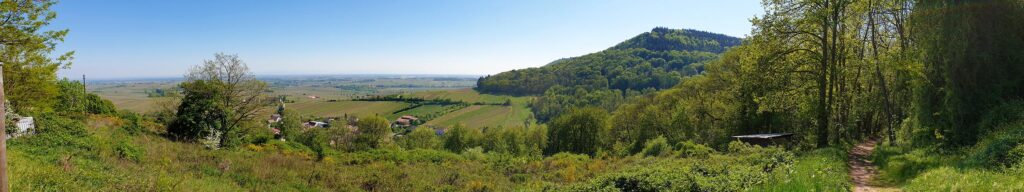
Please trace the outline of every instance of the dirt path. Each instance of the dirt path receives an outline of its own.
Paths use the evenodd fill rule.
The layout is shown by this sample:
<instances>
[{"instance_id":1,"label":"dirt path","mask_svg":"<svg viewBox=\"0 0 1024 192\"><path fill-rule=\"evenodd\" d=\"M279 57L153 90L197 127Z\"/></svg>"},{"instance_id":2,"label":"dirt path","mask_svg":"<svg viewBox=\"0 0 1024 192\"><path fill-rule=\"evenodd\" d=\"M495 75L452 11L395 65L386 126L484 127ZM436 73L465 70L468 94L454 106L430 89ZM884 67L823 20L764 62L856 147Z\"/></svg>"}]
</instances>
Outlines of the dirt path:
<instances>
[{"instance_id":1,"label":"dirt path","mask_svg":"<svg viewBox=\"0 0 1024 192\"><path fill-rule=\"evenodd\" d=\"M894 191L900 191L897 189L877 186L872 182L873 177L877 175L877 171L875 166L869 159L869 157L875 148L877 141L873 140L868 140L857 145L850 150L848 164L850 167L850 175L853 181L854 186L853 191L858 192Z\"/></svg>"}]
</instances>

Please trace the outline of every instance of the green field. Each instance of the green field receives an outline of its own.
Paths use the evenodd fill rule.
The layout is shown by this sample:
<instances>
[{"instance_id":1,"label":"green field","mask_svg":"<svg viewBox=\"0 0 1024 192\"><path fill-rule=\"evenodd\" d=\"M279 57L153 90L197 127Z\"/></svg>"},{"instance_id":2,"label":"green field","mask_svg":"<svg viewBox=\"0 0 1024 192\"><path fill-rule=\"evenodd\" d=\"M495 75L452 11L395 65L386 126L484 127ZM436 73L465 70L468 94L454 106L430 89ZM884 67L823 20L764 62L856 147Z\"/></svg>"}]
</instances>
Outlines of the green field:
<instances>
[{"instance_id":1,"label":"green field","mask_svg":"<svg viewBox=\"0 0 1024 192\"><path fill-rule=\"evenodd\" d=\"M286 105L286 107L295 111L302 115L307 116L332 117L340 117L346 115L354 115L360 117L379 115L385 116L412 104L397 102L358 101L339 101L335 102L317 101L309 101L307 102L290 103Z\"/></svg>"},{"instance_id":2,"label":"green field","mask_svg":"<svg viewBox=\"0 0 1024 192\"><path fill-rule=\"evenodd\" d=\"M479 105L475 105L460 110L449 113L446 115L425 123L429 126L442 126L446 127L456 125L460 123L469 127L506 127L523 126L532 114L526 106L501 106Z\"/></svg>"},{"instance_id":3,"label":"green field","mask_svg":"<svg viewBox=\"0 0 1024 192\"><path fill-rule=\"evenodd\" d=\"M456 90L447 90L425 91L411 93L405 95L427 99L449 99L457 101L463 101L469 103L474 103L478 102L487 103L499 103L503 102L507 99L516 99L516 97L504 96L493 95L487 94L482 94L472 89L458 89Z\"/></svg>"},{"instance_id":4,"label":"green field","mask_svg":"<svg viewBox=\"0 0 1024 192\"><path fill-rule=\"evenodd\" d=\"M411 109L399 112L395 112L391 114L385 116L387 119L392 120L396 119L401 116L407 115L411 115L417 117L421 119L431 119L443 116L444 115L449 112L454 111L459 109L464 106L456 105L423 105Z\"/></svg>"},{"instance_id":5,"label":"green field","mask_svg":"<svg viewBox=\"0 0 1024 192\"><path fill-rule=\"evenodd\" d=\"M163 100L171 99L168 97L159 97L161 98L148 97L147 90L152 90L157 88L168 89L175 87L175 83L165 82L156 82L152 83L126 83L89 85L89 92L94 93L106 99L111 100L118 109L141 113L145 113L154 111L160 107L156 106Z\"/></svg>"},{"instance_id":6,"label":"green field","mask_svg":"<svg viewBox=\"0 0 1024 192\"><path fill-rule=\"evenodd\" d=\"M425 105L397 112L413 105L409 103L386 101L348 101L350 99L368 94L366 90L348 90L325 86L313 86L308 81L299 85L271 87L272 91L267 95L276 96L285 96L295 103L287 103L286 107L304 116L329 117L340 117L347 114L362 117L376 115L382 115L391 121L403 115L412 115L428 121L425 125L438 126L452 126L460 123L470 127L521 126L533 116L527 105L531 98L483 94L469 88L457 89L409 89L397 90L393 88L382 87L371 92L393 94L398 94L427 99L449 99L468 103L499 104L512 100L511 106L493 105L472 105L467 107L463 105ZM90 91L112 101L119 109L142 113L156 111L161 100L172 99L168 97L153 98L147 96L146 91L158 88L168 89L174 87L175 82L152 82L150 83L117 83L101 84L90 86ZM265 112L272 112L272 106Z\"/></svg>"}]
</instances>

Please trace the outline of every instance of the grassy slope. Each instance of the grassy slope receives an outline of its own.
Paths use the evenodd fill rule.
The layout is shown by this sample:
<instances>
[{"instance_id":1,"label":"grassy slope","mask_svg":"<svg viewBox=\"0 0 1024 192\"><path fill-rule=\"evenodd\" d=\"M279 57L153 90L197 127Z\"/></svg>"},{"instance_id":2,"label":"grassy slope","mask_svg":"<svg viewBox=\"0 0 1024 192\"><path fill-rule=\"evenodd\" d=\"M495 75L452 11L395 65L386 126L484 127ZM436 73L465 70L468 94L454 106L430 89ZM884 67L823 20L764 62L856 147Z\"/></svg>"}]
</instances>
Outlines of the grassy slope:
<instances>
[{"instance_id":1,"label":"grassy slope","mask_svg":"<svg viewBox=\"0 0 1024 192\"><path fill-rule=\"evenodd\" d=\"M469 127L496 127L501 126L506 127L523 126L524 121L528 119L531 114L528 108L520 106L489 106L475 105L450 113L426 123L426 125L447 126L452 126L461 123Z\"/></svg>"},{"instance_id":2,"label":"grassy slope","mask_svg":"<svg viewBox=\"0 0 1024 192\"><path fill-rule=\"evenodd\" d=\"M516 99L516 97L502 96L487 94L481 94L475 90L469 89L458 89L454 90L449 90L427 91L417 92L409 94L405 94L415 97L418 97L426 99L451 99L457 101L462 101L470 103L482 102L485 103L501 103L508 99Z\"/></svg>"},{"instance_id":3,"label":"grassy slope","mask_svg":"<svg viewBox=\"0 0 1024 192\"><path fill-rule=\"evenodd\" d=\"M906 189L912 191L1019 191L1024 190L1024 164L1017 167L991 168L979 167L975 165L970 165L966 163L969 150L960 151L956 150L946 151L932 147L909 149L905 147L895 147L886 146L878 148L872 158L879 164L880 181L901 185Z\"/></svg>"},{"instance_id":4,"label":"grassy slope","mask_svg":"<svg viewBox=\"0 0 1024 192\"><path fill-rule=\"evenodd\" d=\"M458 89L454 90L427 91L412 93L408 95L428 99L448 99L470 103L502 103L508 100L512 101L512 106L486 105L480 105L470 106L444 115L427 122L426 125L439 126L452 126L461 123L469 127L495 127L502 126L506 127L523 126L523 123L532 116L532 112L526 106L531 97L518 97L483 94L471 89Z\"/></svg>"},{"instance_id":5,"label":"grassy slope","mask_svg":"<svg viewBox=\"0 0 1024 192\"><path fill-rule=\"evenodd\" d=\"M852 187L848 173L848 168L846 162L847 156L845 151L837 148L828 148L826 149L820 149L809 152L797 157L794 163L791 167L790 171L779 172L772 176L775 182L766 183L753 191L835 191L838 189L849 189Z\"/></svg>"},{"instance_id":6,"label":"grassy slope","mask_svg":"<svg viewBox=\"0 0 1024 192\"><path fill-rule=\"evenodd\" d=\"M80 146L87 146L85 150L66 150L66 144L39 142L40 136L16 138L9 147L10 176L13 191L297 191L501 191L538 191L546 189L562 190L566 187L632 169L645 169L651 167L672 171L685 171L694 176L701 187L734 186L739 182L750 184L760 183L726 170L723 175L699 176L693 169L718 170L722 168L742 170L744 174L757 173L761 168L722 162L750 162L761 158L739 161L745 157L732 154L715 155L715 160L707 160L670 157L648 158L633 156L618 158L592 158L582 155L563 154L546 157L513 157L503 155L466 152L461 155L442 151L388 149L349 153L332 152L322 161L315 160L311 151L297 144L274 141L259 145L248 145L233 149L209 150L197 144L174 142L156 134L161 128L154 124L148 124L148 131L131 136L119 128L122 120L110 117L93 116L88 119L87 134L75 140L55 140ZM778 171L771 173L777 177L754 176L767 180L759 182L772 182L781 178L778 173L795 173L804 179L792 179L797 182L810 182L791 186L811 186L815 183L827 187L844 182L846 178L833 176L815 178L813 174L827 175L819 171L840 171L827 167L836 164L837 158L821 158L811 155L806 162L793 164L794 171ZM137 148L137 161L120 157L119 146L127 145ZM834 191L838 188L812 188ZM61 160L70 156L72 160L66 163ZM788 187L783 189L813 189Z\"/></svg>"},{"instance_id":7,"label":"grassy slope","mask_svg":"<svg viewBox=\"0 0 1024 192\"><path fill-rule=\"evenodd\" d=\"M415 117L423 118L436 117L442 115L448 111L457 109L460 106L452 105L423 105L411 109L396 113L385 115L386 118L391 120L396 119L401 116L408 115L417 116Z\"/></svg>"}]
</instances>

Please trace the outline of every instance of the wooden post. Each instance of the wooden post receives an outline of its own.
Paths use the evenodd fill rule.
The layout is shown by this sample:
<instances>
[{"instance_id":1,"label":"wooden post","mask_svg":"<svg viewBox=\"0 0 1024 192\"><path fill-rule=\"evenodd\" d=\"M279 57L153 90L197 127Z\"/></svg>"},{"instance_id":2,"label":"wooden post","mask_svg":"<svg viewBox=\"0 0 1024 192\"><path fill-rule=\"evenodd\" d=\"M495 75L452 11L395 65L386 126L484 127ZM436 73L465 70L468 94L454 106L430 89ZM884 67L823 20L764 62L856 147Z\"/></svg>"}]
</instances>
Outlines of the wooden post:
<instances>
[{"instance_id":1,"label":"wooden post","mask_svg":"<svg viewBox=\"0 0 1024 192\"><path fill-rule=\"evenodd\" d=\"M3 74L2 76L3 63L0 63L0 192L9 192L9 187L7 171L6 146L6 106L6 100L4 95L3 84Z\"/></svg>"}]
</instances>

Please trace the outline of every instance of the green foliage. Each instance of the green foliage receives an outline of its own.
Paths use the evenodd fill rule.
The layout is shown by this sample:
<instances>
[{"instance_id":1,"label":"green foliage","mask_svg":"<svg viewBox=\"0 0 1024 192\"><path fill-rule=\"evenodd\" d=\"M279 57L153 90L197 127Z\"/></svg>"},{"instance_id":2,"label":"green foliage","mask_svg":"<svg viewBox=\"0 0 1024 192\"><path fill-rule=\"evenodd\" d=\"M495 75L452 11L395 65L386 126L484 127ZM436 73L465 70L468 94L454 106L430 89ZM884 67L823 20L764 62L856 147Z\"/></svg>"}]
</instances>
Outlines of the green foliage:
<instances>
[{"instance_id":1,"label":"green foliage","mask_svg":"<svg viewBox=\"0 0 1024 192\"><path fill-rule=\"evenodd\" d=\"M145 131L145 127L143 125L143 117L135 113L128 112L124 112L119 115L120 118L125 121L121 128L123 130L127 133L131 135L136 135Z\"/></svg>"},{"instance_id":2,"label":"green foliage","mask_svg":"<svg viewBox=\"0 0 1024 192\"><path fill-rule=\"evenodd\" d=\"M437 136L436 132L432 129L425 127L417 127L411 132L403 137L399 142L403 148L408 149L440 149L441 138Z\"/></svg>"},{"instance_id":3,"label":"green foliage","mask_svg":"<svg viewBox=\"0 0 1024 192\"><path fill-rule=\"evenodd\" d=\"M669 155L673 153L672 147L670 146L665 138L661 136L650 140L645 143L645 146L641 153L645 156L654 157L660 157Z\"/></svg>"},{"instance_id":4,"label":"green foliage","mask_svg":"<svg viewBox=\"0 0 1024 192\"><path fill-rule=\"evenodd\" d=\"M844 150L836 148L826 148L810 151L796 158L791 166L783 166L786 168L772 173L771 179L750 191L844 191L851 188L851 179L848 173L847 157L848 155Z\"/></svg>"},{"instance_id":5,"label":"green foliage","mask_svg":"<svg viewBox=\"0 0 1024 192\"><path fill-rule=\"evenodd\" d=\"M184 96L181 103L178 107L176 115L173 122L167 126L167 132L174 139L186 141L196 141L209 135L216 131L221 130L221 121L227 116L227 112L220 100L221 91L218 85L212 82L198 80L200 81L186 82L181 84Z\"/></svg>"},{"instance_id":6,"label":"green foliage","mask_svg":"<svg viewBox=\"0 0 1024 192\"><path fill-rule=\"evenodd\" d=\"M359 131L358 137L357 137L355 142L359 149L374 148L381 146L381 142L388 137L391 133L390 123L382 117L378 116L373 116L361 119L355 124Z\"/></svg>"},{"instance_id":7,"label":"green foliage","mask_svg":"<svg viewBox=\"0 0 1024 192\"><path fill-rule=\"evenodd\" d=\"M59 95L59 87L57 83L57 70L70 66L74 52L55 53L57 45L63 41L69 31L65 29L52 30L53 28L47 26L56 18L57 13L50 9L56 2L52 1L4 1L0 6L0 14L5 18L4 22L0 22L0 61L3 65L3 84L5 92L5 99L10 101L10 108L23 115L35 115L53 111Z\"/></svg>"},{"instance_id":8,"label":"green foliage","mask_svg":"<svg viewBox=\"0 0 1024 192\"><path fill-rule=\"evenodd\" d=\"M92 114L115 114L117 110L113 103L109 100L104 99L95 94L90 93L90 94L85 95L86 99L85 104L85 112Z\"/></svg>"},{"instance_id":9,"label":"green foliage","mask_svg":"<svg viewBox=\"0 0 1024 192\"><path fill-rule=\"evenodd\" d=\"M872 157L874 163L879 167L881 180L896 183L903 183L916 177L925 172L943 165L949 165L954 163L958 160L936 155L937 154L948 154L938 151L934 148L909 149L900 147L877 147Z\"/></svg>"},{"instance_id":10,"label":"green foliage","mask_svg":"<svg viewBox=\"0 0 1024 192\"><path fill-rule=\"evenodd\" d=\"M280 114L282 118L281 120L275 123L274 127L280 130L280 135L277 136L286 140L296 140L301 133L302 129L301 125L302 123L299 115L295 111L288 109L285 110L281 110Z\"/></svg>"},{"instance_id":11,"label":"green foliage","mask_svg":"<svg viewBox=\"0 0 1024 192\"><path fill-rule=\"evenodd\" d=\"M449 151L454 152L461 152L466 149L471 147L473 144L470 132L471 130L463 125L459 124L448 129L444 134L444 142L443 147Z\"/></svg>"},{"instance_id":12,"label":"green foliage","mask_svg":"<svg viewBox=\"0 0 1024 192\"><path fill-rule=\"evenodd\" d=\"M608 126L608 113L603 110L594 108L586 108L575 110L567 114L561 116L554 120L550 125L548 136L549 142L546 153L551 154L562 152L568 152L581 154L594 155L600 146L600 140Z\"/></svg>"},{"instance_id":13,"label":"green foliage","mask_svg":"<svg viewBox=\"0 0 1024 192\"><path fill-rule=\"evenodd\" d=\"M713 155L708 158L679 160L667 160L657 159L653 162L638 162L632 167L598 176L590 181L569 186L568 191L744 191L765 188L764 184L779 182L786 179L790 179L787 174L792 172L793 154L778 149L742 146L744 153L721 155ZM829 187L822 190L845 190L847 186L847 177L828 177L827 183L836 185L823 185ZM828 162L822 162L839 169L844 169L843 162L828 158ZM777 154L781 159L763 160L768 154ZM809 177L802 180L813 183L822 182L806 175L799 175ZM809 167L817 164L809 164L800 166L801 171L818 167ZM766 169L766 167L777 167L781 169Z\"/></svg>"},{"instance_id":14,"label":"green foliage","mask_svg":"<svg viewBox=\"0 0 1024 192\"><path fill-rule=\"evenodd\" d=\"M724 35L702 31L694 30L678 30L661 27L656 27L650 32L644 33L610 48L611 49L623 49L640 48L657 51L680 50L686 50L719 53L725 52L729 47L736 46L742 43L741 39Z\"/></svg>"},{"instance_id":15,"label":"green foliage","mask_svg":"<svg viewBox=\"0 0 1024 192\"><path fill-rule=\"evenodd\" d=\"M1001 127L1002 131L994 132L977 143L967 156L966 162L971 165L994 168L1000 168L1015 165L1018 161L1018 159L1013 158L1011 154L1012 150L1017 147L1024 144L1024 121L1015 121L1014 123Z\"/></svg>"},{"instance_id":16,"label":"green foliage","mask_svg":"<svg viewBox=\"0 0 1024 192\"><path fill-rule=\"evenodd\" d=\"M642 34L607 50L578 57L557 60L543 67L509 71L492 76L482 77L477 84L477 88L480 92L525 95L541 94L553 86L581 86L590 89L642 90L648 88L662 89L674 86L682 76L699 73L700 68L691 65L716 58L716 54L731 46L736 46L741 42L738 38L698 31L655 28L651 32Z\"/></svg>"},{"instance_id":17,"label":"green foliage","mask_svg":"<svg viewBox=\"0 0 1024 192\"><path fill-rule=\"evenodd\" d=\"M298 142L303 144L311 149L315 153L318 160L322 160L327 154L330 148L328 132L324 129L311 129L302 134L297 140Z\"/></svg>"},{"instance_id":18,"label":"green foliage","mask_svg":"<svg viewBox=\"0 0 1024 192\"><path fill-rule=\"evenodd\" d=\"M685 142L680 142L674 147L678 152L678 156L684 158L705 158L717 152L713 149L703 144L698 144L691 141L683 141Z\"/></svg>"},{"instance_id":19,"label":"green foliage","mask_svg":"<svg viewBox=\"0 0 1024 192\"><path fill-rule=\"evenodd\" d=\"M76 81L71 81L65 78L56 82L58 86L58 93L53 107L55 111L64 116L70 116L81 117L86 114L97 114L112 115L116 113L116 108L111 101L101 98L98 95L86 92L84 85L80 82Z\"/></svg>"},{"instance_id":20,"label":"green foliage","mask_svg":"<svg viewBox=\"0 0 1024 192\"><path fill-rule=\"evenodd\" d=\"M126 160L137 162L141 160L141 159L144 154L142 150L128 141L121 141L116 144L116 148L114 150L115 154L121 159Z\"/></svg>"},{"instance_id":21,"label":"green foliage","mask_svg":"<svg viewBox=\"0 0 1024 192\"><path fill-rule=\"evenodd\" d=\"M1019 191L1024 190L1024 175L1017 175L994 171L958 169L953 167L941 167L928 170L907 183L905 187L906 191Z\"/></svg>"},{"instance_id":22,"label":"green foliage","mask_svg":"<svg viewBox=\"0 0 1024 192\"><path fill-rule=\"evenodd\" d=\"M924 66L923 74L925 79L917 89L916 108L914 112L925 126L933 126L938 129L944 143L962 146L974 144L984 133L979 123L987 111L1007 101L1020 99L1024 92L1024 76L1018 75L1024 73L1024 67L1020 67L1024 60L1024 34L1019 33L1024 30L1024 22L1020 22L1020 18L1024 17L1024 2L1013 0L997 0L984 2L942 1L922 1L915 5L913 29L916 41L922 51L921 56Z\"/></svg>"}]
</instances>

